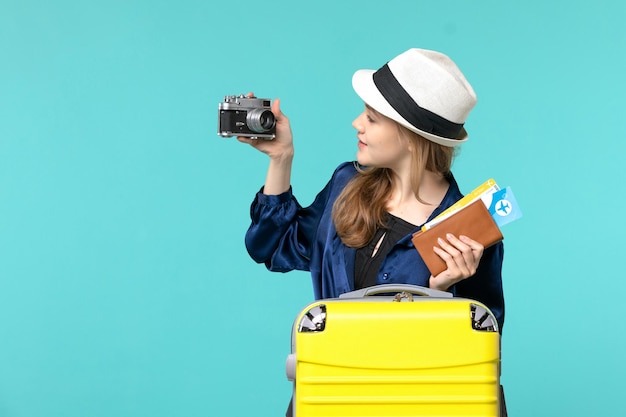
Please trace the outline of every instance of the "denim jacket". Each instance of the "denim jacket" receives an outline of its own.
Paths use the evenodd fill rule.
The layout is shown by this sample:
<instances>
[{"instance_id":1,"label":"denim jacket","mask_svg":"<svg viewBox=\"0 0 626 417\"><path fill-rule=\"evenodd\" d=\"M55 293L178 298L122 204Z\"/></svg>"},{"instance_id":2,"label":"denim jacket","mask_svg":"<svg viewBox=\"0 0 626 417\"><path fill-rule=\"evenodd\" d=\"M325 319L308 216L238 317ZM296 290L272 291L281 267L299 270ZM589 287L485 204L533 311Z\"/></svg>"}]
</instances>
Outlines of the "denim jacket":
<instances>
[{"instance_id":1,"label":"denim jacket","mask_svg":"<svg viewBox=\"0 0 626 417\"><path fill-rule=\"evenodd\" d=\"M270 271L284 272L295 270L311 271L315 299L336 298L341 294L354 290L354 274L356 249L345 246L338 237L331 215L333 203L344 188L356 173L355 163L345 162L338 167L327 184L310 206L303 208L293 195L291 189L281 195L265 195L258 192L251 206L251 224L246 234L245 240L247 251L256 262L265 264ZM504 319L504 303L501 272L503 259L503 244L501 242L485 250L475 275L456 284L448 290L456 296L477 300L489 307L496 317L501 332ZM398 241L385 257L378 272L377 284L411 284L428 287L431 275L412 242L412 232ZM454 178L449 176L450 186L443 200L430 216L430 220L460 199L462 195Z\"/></svg>"}]
</instances>

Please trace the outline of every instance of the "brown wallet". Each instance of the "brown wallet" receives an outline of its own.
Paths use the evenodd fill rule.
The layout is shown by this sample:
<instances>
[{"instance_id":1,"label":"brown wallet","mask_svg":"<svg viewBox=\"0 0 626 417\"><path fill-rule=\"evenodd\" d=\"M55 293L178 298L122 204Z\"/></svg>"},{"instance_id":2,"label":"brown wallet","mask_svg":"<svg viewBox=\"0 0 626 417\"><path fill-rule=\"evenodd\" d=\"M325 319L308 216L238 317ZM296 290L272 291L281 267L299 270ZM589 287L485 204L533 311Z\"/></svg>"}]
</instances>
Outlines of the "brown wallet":
<instances>
[{"instance_id":1,"label":"brown wallet","mask_svg":"<svg viewBox=\"0 0 626 417\"><path fill-rule=\"evenodd\" d=\"M435 225L425 231L419 231L413 234L412 241L432 275L435 276L447 269L447 265L441 257L434 252L433 247L438 245L437 239L440 238L446 240L446 234L450 233L458 237L464 235L480 243L486 248L498 242L503 239L503 235L483 202L479 199L465 207L446 219Z\"/></svg>"}]
</instances>

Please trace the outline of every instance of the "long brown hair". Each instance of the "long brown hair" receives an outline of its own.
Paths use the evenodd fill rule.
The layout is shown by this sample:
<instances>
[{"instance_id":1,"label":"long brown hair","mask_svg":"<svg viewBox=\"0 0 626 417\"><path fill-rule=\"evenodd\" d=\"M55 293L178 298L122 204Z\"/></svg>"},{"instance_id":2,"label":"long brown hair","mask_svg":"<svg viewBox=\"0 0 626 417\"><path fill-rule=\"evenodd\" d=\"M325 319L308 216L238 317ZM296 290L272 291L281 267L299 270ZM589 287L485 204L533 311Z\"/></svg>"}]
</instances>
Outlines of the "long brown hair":
<instances>
[{"instance_id":1,"label":"long brown hair","mask_svg":"<svg viewBox=\"0 0 626 417\"><path fill-rule=\"evenodd\" d=\"M346 246L357 248L363 247L370 242L378 228L384 227L388 201L392 191L392 174L389 168L369 168L357 166L357 173L340 194L334 204L332 216L338 235ZM400 135L409 139L412 143L411 149L412 157L411 175L414 193L419 202L426 204L432 204L421 200L419 193L419 187L425 170L449 175L456 148L443 146L428 140L397 124Z\"/></svg>"}]
</instances>

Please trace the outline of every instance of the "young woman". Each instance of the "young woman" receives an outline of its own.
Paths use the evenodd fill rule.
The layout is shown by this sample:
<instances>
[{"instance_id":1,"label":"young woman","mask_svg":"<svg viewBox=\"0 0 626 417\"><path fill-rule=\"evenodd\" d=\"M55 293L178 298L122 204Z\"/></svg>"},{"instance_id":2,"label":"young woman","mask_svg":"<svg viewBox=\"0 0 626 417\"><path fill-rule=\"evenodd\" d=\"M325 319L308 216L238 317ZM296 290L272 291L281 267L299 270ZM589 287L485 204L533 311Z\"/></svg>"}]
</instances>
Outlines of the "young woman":
<instances>
[{"instance_id":1,"label":"young woman","mask_svg":"<svg viewBox=\"0 0 626 417\"><path fill-rule=\"evenodd\" d=\"M273 102L272 111L276 118L276 139L270 140L237 139L267 154L270 160L265 184L252 203L251 211L252 223L246 235L246 246L251 257L273 271L307 270L311 272L315 298L328 298L371 285L390 283L412 284L450 291L457 295L481 301L494 312L501 330L504 319L504 305L501 276L504 245L499 243L486 249L470 236L446 235L433 250L446 262L447 269L436 276L431 275L411 241L412 233L461 198L462 194L450 170L456 146L466 141L468 137L463 125L476 100L474 91L456 65L443 53L420 49L410 49L390 61L378 70L360 70L353 75L353 87L365 104L364 111L351 123L357 132L358 146L356 161L342 164L335 171L328 183L309 207L303 208L293 196L290 181L294 150L289 119L281 112L279 99Z\"/></svg>"}]
</instances>

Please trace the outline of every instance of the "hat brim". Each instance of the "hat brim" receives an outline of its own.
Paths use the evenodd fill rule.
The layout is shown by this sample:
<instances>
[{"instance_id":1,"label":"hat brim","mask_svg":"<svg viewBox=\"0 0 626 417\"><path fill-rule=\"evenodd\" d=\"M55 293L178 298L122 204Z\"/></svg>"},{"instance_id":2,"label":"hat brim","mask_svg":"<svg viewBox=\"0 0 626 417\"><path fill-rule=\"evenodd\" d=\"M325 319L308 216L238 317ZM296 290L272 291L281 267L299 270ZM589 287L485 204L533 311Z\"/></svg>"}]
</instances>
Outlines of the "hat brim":
<instances>
[{"instance_id":1,"label":"hat brim","mask_svg":"<svg viewBox=\"0 0 626 417\"><path fill-rule=\"evenodd\" d=\"M463 127L455 139L452 139L439 136L420 130L404 119L387 101L382 95L374 83L373 78L374 70L363 69L355 72L352 78L352 82L353 88L359 97L368 105L380 113L393 120L410 130L422 136L427 139L444 146L452 147L460 145L468 140L468 134Z\"/></svg>"}]
</instances>

